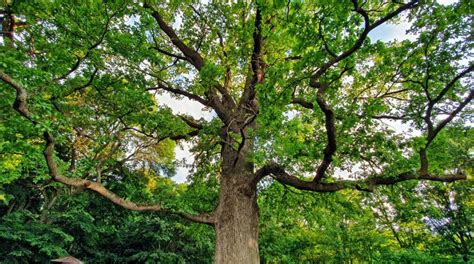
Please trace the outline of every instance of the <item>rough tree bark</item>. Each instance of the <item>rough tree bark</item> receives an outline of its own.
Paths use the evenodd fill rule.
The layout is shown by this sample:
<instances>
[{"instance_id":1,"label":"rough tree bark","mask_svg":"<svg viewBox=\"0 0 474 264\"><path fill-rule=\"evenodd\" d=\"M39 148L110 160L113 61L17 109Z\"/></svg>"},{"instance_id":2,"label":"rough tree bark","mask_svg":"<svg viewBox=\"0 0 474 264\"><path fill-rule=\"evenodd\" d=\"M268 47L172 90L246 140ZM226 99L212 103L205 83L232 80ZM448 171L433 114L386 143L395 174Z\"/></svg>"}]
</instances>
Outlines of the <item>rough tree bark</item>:
<instances>
[{"instance_id":1,"label":"rough tree bark","mask_svg":"<svg viewBox=\"0 0 474 264\"><path fill-rule=\"evenodd\" d=\"M219 201L219 206L216 212L215 234L216 234L215 256L214 263L259 263L258 236L258 212L256 188L247 180L249 175L245 173L238 175L237 174L222 176L221 189ZM241 171L240 168L235 171Z\"/></svg>"},{"instance_id":2,"label":"rough tree bark","mask_svg":"<svg viewBox=\"0 0 474 264\"><path fill-rule=\"evenodd\" d=\"M215 222L214 226L216 238L215 253L214 263L259 263L258 236L259 211L257 203L257 196L256 187L258 180L254 172L254 165L249 159L249 155L252 151L253 143L250 139L246 140L246 130L254 126L254 123L248 124L244 122L237 122L242 133L241 143L230 137L225 126L222 130L222 166L220 182L220 194L218 207L215 212Z\"/></svg>"}]
</instances>

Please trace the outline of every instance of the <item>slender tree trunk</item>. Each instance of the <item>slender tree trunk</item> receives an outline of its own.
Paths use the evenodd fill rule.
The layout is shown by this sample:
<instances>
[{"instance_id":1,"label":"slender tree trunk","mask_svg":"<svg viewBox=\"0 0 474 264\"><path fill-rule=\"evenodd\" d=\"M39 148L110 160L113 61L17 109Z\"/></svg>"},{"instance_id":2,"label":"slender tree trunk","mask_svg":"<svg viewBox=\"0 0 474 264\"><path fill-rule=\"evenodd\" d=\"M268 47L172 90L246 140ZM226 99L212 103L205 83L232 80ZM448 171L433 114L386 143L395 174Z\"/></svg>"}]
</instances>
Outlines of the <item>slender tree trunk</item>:
<instances>
[{"instance_id":1,"label":"slender tree trunk","mask_svg":"<svg viewBox=\"0 0 474 264\"><path fill-rule=\"evenodd\" d=\"M216 240L215 257L214 261L219 264L226 263L233 264L237 263L254 264L260 263L258 245L258 235L259 211L257 203L256 184L253 172L253 165L247 161L246 154L249 146L245 146L239 153L230 148L224 148L223 155L220 189L219 205L216 211L216 222L215 226Z\"/></svg>"}]
</instances>

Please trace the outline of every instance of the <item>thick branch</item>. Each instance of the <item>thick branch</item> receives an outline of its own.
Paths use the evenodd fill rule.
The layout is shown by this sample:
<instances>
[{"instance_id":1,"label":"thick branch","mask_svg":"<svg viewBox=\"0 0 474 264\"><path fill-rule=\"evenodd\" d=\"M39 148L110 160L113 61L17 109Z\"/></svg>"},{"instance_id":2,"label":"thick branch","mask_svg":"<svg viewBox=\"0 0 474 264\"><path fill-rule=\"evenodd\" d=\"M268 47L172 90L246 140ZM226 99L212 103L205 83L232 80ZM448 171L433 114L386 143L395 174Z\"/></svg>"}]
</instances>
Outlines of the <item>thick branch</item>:
<instances>
[{"instance_id":1,"label":"thick branch","mask_svg":"<svg viewBox=\"0 0 474 264\"><path fill-rule=\"evenodd\" d=\"M325 101L323 97L324 92L327 87L325 86L320 86L318 89L317 96L316 100L319 107L323 112L325 116L325 126L326 130L327 142L326 146L324 150L324 155L323 160L319 166L316 175L314 179L315 182L319 182L321 180L332 161L332 157L336 151L336 134L335 119L335 115L333 111Z\"/></svg>"},{"instance_id":2,"label":"thick branch","mask_svg":"<svg viewBox=\"0 0 474 264\"><path fill-rule=\"evenodd\" d=\"M309 109L314 110L314 104L302 98L294 97L291 102L293 104L297 104L305 108Z\"/></svg>"},{"instance_id":3,"label":"thick branch","mask_svg":"<svg viewBox=\"0 0 474 264\"><path fill-rule=\"evenodd\" d=\"M139 205L130 201L127 201L106 189L104 186L98 183L83 179L72 179L67 177L61 176L58 170L55 162L53 158L54 154L54 139L49 133L45 132L44 137L46 141L46 146L44 152L44 156L51 176L54 180L70 186L85 188L92 190L116 204L127 209L139 211L159 211L163 208L159 205Z\"/></svg>"},{"instance_id":4,"label":"thick branch","mask_svg":"<svg viewBox=\"0 0 474 264\"><path fill-rule=\"evenodd\" d=\"M262 59L262 48L263 44L262 33L262 16L260 6L257 4L253 36L253 50L251 58L251 73L252 75L250 83L246 86L240 101L239 106L242 107L247 104L255 98L255 86L259 83L263 83L264 79L264 63Z\"/></svg>"},{"instance_id":5,"label":"thick branch","mask_svg":"<svg viewBox=\"0 0 474 264\"><path fill-rule=\"evenodd\" d=\"M233 107L235 103L232 97L217 84L210 88L207 95L209 100L205 100L196 95L179 90L175 90L167 88L161 88L177 94L180 94L211 107L215 110L221 120L226 124L229 120L229 108ZM145 2L143 6L147 9L151 10L151 14L158 24L160 28L170 39L174 46L178 48L183 54L187 61L188 61L199 71L201 70L204 64L204 60L198 51L187 45L180 39L172 27L167 24L160 13L152 7L149 3ZM222 101L213 94L215 89L219 90L224 96L224 106Z\"/></svg>"},{"instance_id":6,"label":"thick branch","mask_svg":"<svg viewBox=\"0 0 474 264\"><path fill-rule=\"evenodd\" d=\"M196 120L191 117L183 115L178 116L189 126L191 127L199 130L203 128L203 125Z\"/></svg>"},{"instance_id":7,"label":"thick branch","mask_svg":"<svg viewBox=\"0 0 474 264\"><path fill-rule=\"evenodd\" d=\"M54 139L51 134L45 131L44 136L46 143L44 155L51 177L56 181L71 186L88 189L93 191L117 205L118 205L126 209L137 211L150 211L154 212L161 211L166 211L171 213L175 213L163 208L159 204L149 205L140 205L122 198L105 188L102 184L84 179L74 179L62 176L58 171L54 158ZM189 220L200 223L209 224L214 224L214 217L208 214L198 215L191 215L179 212L177 214Z\"/></svg>"},{"instance_id":8,"label":"thick branch","mask_svg":"<svg viewBox=\"0 0 474 264\"><path fill-rule=\"evenodd\" d=\"M203 67L204 61L201 55L195 50L191 47L187 46L178 36L172 27L167 24L164 20L160 13L152 7L149 3L145 2L143 7L151 10L151 14L158 24L161 29L170 39L173 44L183 53L186 58L186 60L190 62L198 71Z\"/></svg>"},{"instance_id":9,"label":"thick branch","mask_svg":"<svg viewBox=\"0 0 474 264\"><path fill-rule=\"evenodd\" d=\"M268 175L273 175L276 180L281 183L302 190L307 190L317 192L334 192L345 189L352 189L362 191L372 192L376 186L385 185L392 185L402 181L413 180L423 180L445 182L452 182L467 179L466 175L458 174L442 176L424 175L413 172L405 172L393 177L384 177L380 176L372 177L362 180L350 181L348 180L338 181L331 183L320 183L313 181L306 181L299 178L286 172L283 167L275 163L271 163L263 167L255 173L257 179L259 180Z\"/></svg>"},{"instance_id":10,"label":"thick branch","mask_svg":"<svg viewBox=\"0 0 474 264\"><path fill-rule=\"evenodd\" d=\"M7 84L16 90L16 96L15 101L13 105L13 108L18 111L21 115L30 120L32 116L28 109L27 104L27 94L25 90L8 75L4 73L4 72L0 70L0 79Z\"/></svg>"},{"instance_id":11,"label":"thick branch","mask_svg":"<svg viewBox=\"0 0 474 264\"><path fill-rule=\"evenodd\" d=\"M319 182L323 178L326 171L329 167L333 159L332 158L335 153L337 148L336 141L336 135L335 116L334 112L324 99L324 94L326 90L330 85L343 76L345 72L350 69L344 66L344 70L340 73L338 77L332 80L328 83L323 84L316 82L312 79L310 83L311 87L318 89L316 97L317 104L325 116L325 126L327 139L327 143L324 150L324 154L323 159L318 168L316 174L314 178L314 182ZM297 100L298 103L307 105L308 106L314 106L303 100ZM292 102L293 101L298 98L293 98Z\"/></svg>"}]
</instances>

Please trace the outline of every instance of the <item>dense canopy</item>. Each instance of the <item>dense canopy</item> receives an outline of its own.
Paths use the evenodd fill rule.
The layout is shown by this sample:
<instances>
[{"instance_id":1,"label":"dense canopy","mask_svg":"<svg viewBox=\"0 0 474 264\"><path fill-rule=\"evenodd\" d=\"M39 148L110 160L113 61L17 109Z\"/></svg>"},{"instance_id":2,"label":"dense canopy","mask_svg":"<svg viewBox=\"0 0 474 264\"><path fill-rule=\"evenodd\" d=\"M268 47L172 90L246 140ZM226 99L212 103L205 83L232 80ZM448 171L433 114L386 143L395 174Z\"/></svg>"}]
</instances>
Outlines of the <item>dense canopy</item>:
<instances>
[{"instance_id":1,"label":"dense canopy","mask_svg":"<svg viewBox=\"0 0 474 264\"><path fill-rule=\"evenodd\" d=\"M100 261L209 262L213 249L215 263L252 263L267 262L408 260L419 253L412 260L469 259L472 237L472 185L474 137L472 127L473 70L473 2L466 0L444 5L435 1L331 1L137 1L4 1L0 10L2 26L0 53L0 201L4 224L0 225L0 238L23 243L19 249L1 245L6 260L35 256L33 248L40 246L43 257L57 258L71 253ZM175 160L175 149L187 141L195 160L184 185L170 181L182 161ZM408 25L408 34L392 40L377 39L377 32L387 24ZM190 102L200 105L208 118L200 118L197 112L178 112ZM94 255L94 248L104 247L101 234L118 244ZM180 99L183 105L169 104L165 95ZM143 213L129 212L112 206L106 199L124 208Z\"/></svg>"}]
</instances>

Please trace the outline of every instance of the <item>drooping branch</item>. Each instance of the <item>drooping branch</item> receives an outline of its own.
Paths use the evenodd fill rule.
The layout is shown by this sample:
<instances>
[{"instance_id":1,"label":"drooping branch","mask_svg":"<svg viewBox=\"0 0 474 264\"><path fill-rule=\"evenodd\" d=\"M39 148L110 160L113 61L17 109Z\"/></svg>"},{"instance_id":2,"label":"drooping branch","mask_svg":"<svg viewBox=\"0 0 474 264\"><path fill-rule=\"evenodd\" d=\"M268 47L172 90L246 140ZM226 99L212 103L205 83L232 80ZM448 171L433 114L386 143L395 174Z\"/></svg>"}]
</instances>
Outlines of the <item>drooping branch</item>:
<instances>
[{"instance_id":1,"label":"drooping branch","mask_svg":"<svg viewBox=\"0 0 474 264\"><path fill-rule=\"evenodd\" d=\"M54 160L54 137L49 133L45 131L44 136L46 143L44 154L48 169L51 176L55 181L65 184L65 185L88 189L93 191L117 205L129 210L140 211L149 211L154 212L163 211L180 215L181 216L194 222L214 225L214 218L211 214L195 215L191 215L180 212L173 212L164 208L159 204L148 205L146 204L141 205L124 199L109 190L99 183L84 179L75 179L62 176L59 172L56 164Z\"/></svg>"},{"instance_id":2,"label":"drooping branch","mask_svg":"<svg viewBox=\"0 0 474 264\"><path fill-rule=\"evenodd\" d=\"M181 212L174 212L164 208L160 204L148 205L141 205L124 199L109 190L99 183L84 179L74 179L61 175L54 159L54 146L55 142L54 138L50 132L46 131L42 134L46 142L45 148L43 153L49 172L49 173L53 180L70 186L85 188L93 191L117 205L118 205L126 209L138 211L161 211L176 214L194 222L202 223L212 225L216 224L213 214L191 215ZM0 79L16 90L17 94L15 102L13 106L16 111L35 124L37 123L31 119L31 114L28 109L27 104L27 92L22 86L12 80L12 78L0 70Z\"/></svg>"},{"instance_id":3,"label":"drooping branch","mask_svg":"<svg viewBox=\"0 0 474 264\"><path fill-rule=\"evenodd\" d=\"M258 170L255 174L255 178L259 180L266 176L271 175L279 182L283 184L288 185L301 190L305 190L317 192L334 192L346 189L352 189L362 191L372 192L376 186L387 185L392 185L403 181L414 180L423 180L443 182L451 182L468 179L465 174L458 174L443 176L437 176L425 174L426 175L414 172L405 172L393 177L374 176L363 180L357 180L353 181L347 180L343 180L330 183L325 183L303 180L296 176L287 173L283 167L275 163L270 163Z\"/></svg>"},{"instance_id":4,"label":"drooping branch","mask_svg":"<svg viewBox=\"0 0 474 264\"><path fill-rule=\"evenodd\" d=\"M147 2L145 2L143 7L150 10L153 17L158 24L161 30L169 37L171 41L183 54L187 61L189 61L198 71L204 66L204 61L201 55L195 50L191 47L185 44L178 36L174 29L170 26L167 23L163 18L162 15Z\"/></svg>"},{"instance_id":5,"label":"drooping branch","mask_svg":"<svg viewBox=\"0 0 474 264\"><path fill-rule=\"evenodd\" d=\"M48 132L44 132L44 137L46 141L46 146L44 152L44 156L51 176L55 181L60 182L66 185L83 188L89 189L97 193L111 201L116 204L127 209L138 211L159 211L162 209L161 205L139 205L130 201L125 200L113 193L108 190L102 185L98 183L83 179L74 179L66 177L60 175L56 164L54 160L54 138Z\"/></svg>"}]
</instances>

